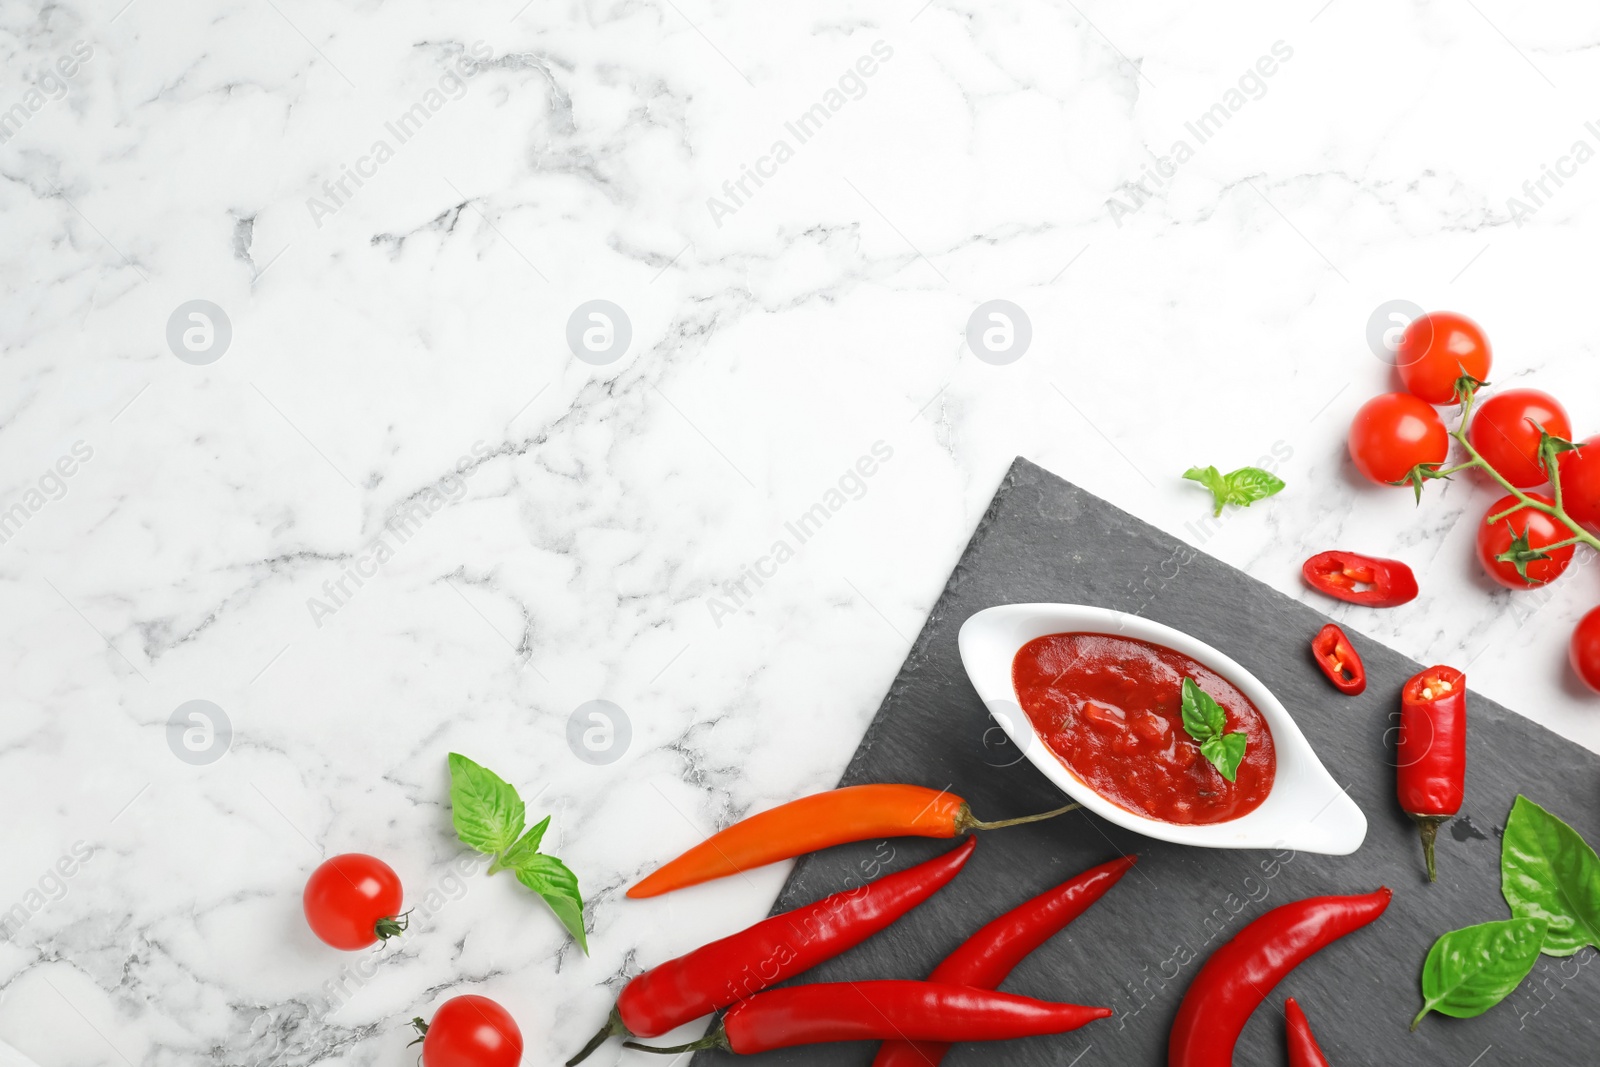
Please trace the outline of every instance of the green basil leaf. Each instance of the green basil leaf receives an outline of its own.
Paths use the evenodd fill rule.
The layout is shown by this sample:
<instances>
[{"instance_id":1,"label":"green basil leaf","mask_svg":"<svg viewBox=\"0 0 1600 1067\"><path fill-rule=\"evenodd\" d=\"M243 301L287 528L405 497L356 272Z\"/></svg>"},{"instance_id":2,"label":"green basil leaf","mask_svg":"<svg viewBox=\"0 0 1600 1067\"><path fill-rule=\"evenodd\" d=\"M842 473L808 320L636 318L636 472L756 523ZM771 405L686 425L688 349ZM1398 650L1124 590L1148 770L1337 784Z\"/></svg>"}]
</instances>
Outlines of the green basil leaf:
<instances>
[{"instance_id":1,"label":"green basil leaf","mask_svg":"<svg viewBox=\"0 0 1600 1067\"><path fill-rule=\"evenodd\" d=\"M1194 680L1186 677L1182 682L1181 691L1182 718L1185 729L1194 740L1203 742L1222 733L1226 725L1225 714L1215 700L1202 690Z\"/></svg>"},{"instance_id":2,"label":"green basil leaf","mask_svg":"<svg viewBox=\"0 0 1600 1067\"><path fill-rule=\"evenodd\" d=\"M1478 1016L1508 996L1532 970L1546 935L1546 922L1536 918L1516 918L1485 923L1444 934L1432 947L1423 965L1421 984L1424 1006L1412 1022L1412 1031L1430 1011L1462 1019Z\"/></svg>"},{"instance_id":3,"label":"green basil leaf","mask_svg":"<svg viewBox=\"0 0 1600 1067\"><path fill-rule=\"evenodd\" d=\"M1229 491L1227 483L1215 465L1202 468L1193 466L1183 474L1182 478L1202 483L1212 494L1215 502L1214 516L1220 516L1227 500Z\"/></svg>"},{"instance_id":4,"label":"green basil leaf","mask_svg":"<svg viewBox=\"0 0 1600 1067\"><path fill-rule=\"evenodd\" d=\"M1270 472L1256 467L1244 467L1229 473L1224 479L1227 489L1225 502L1241 506L1247 506L1256 501L1274 495L1285 488L1285 483Z\"/></svg>"},{"instance_id":5,"label":"green basil leaf","mask_svg":"<svg viewBox=\"0 0 1600 1067\"><path fill-rule=\"evenodd\" d=\"M1222 776L1230 782L1235 782L1237 769L1244 756L1247 746L1247 735L1237 731L1223 735L1215 735L1201 744L1201 754L1213 764Z\"/></svg>"},{"instance_id":6,"label":"green basil leaf","mask_svg":"<svg viewBox=\"0 0 1600 1067\"><path fill-rule=\"evenodd\" d=\"M515 868L527 858L538 853L544 835L550 823L549 815L524 833L504 854L496 863L502 868Z\"/></svg>"},{"instance_id":7,"label":"green basil leaf","mask_svg":"<svg viewBox=\"0 0 1600 1067\"><path fill-rule=\"evenodd\" d=\"M542 854L527 855L516 868L516 876L524 885L538 893L546 902L584 952L588 954L583 912L583 904L576 875L560 859Z\"/></svg>"},{"instance_id":8,"label":"green basil leaf","mask_svg":"<svg viewBox=\"0 0 1600 1067\"><path fill-rule=\"evenodd\" d=\"M1573 828L1520 794L1513 803L1504 834L1502 854L1502 892L1516 917L1544 919L1548 925L1543 951L1553 956L1571 956L1587 945L1600 946L1600 858Z\"/></svg>"},{"instance_id":9,"label":"green basil leaf","mask_svg":"<svg viewBox=\"0 0 1600 1067\"><path fill-rule=\"evenodd\" d=\"M450 753L448 758L451 777L452 818L457 834L464 843L481 852L497 855L516 843L524 828L525 806L514 788L493 772L457 753Z\"/></svg>"}]
</instances>

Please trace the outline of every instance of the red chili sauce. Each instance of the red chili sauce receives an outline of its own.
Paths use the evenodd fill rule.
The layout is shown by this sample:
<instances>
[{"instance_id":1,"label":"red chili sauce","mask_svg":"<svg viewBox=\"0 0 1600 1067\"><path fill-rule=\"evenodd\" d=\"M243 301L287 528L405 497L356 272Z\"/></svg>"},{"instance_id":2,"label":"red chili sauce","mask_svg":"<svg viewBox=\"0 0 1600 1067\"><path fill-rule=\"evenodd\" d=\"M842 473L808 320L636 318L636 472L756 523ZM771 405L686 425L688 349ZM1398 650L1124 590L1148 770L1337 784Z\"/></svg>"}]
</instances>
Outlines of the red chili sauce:
<instances>
[{"instance_id":1,"label":"red chili sauce","mask_svg":"<svg viewBox=\"0 0 1600 1067\"><path fill-rule=\"evenodd\" d=\"M1209 824L1239 818L1258 807L1270 792L1275 776L1275 752L1270 729L1259 709L1229 681L1184 654L1150 642L1102 633L1061 633L1038 638L1021 647L1013 663L1013 680L1019 701L1038 733L1066 767L1099 795L1136 814L1174 824ZM1230 784L1203 755L1183 726L1181 702L1182 680L1189 676L1224 709L1227 732L1244 731L1248 748Z\"/></svg>"}]
</instances>

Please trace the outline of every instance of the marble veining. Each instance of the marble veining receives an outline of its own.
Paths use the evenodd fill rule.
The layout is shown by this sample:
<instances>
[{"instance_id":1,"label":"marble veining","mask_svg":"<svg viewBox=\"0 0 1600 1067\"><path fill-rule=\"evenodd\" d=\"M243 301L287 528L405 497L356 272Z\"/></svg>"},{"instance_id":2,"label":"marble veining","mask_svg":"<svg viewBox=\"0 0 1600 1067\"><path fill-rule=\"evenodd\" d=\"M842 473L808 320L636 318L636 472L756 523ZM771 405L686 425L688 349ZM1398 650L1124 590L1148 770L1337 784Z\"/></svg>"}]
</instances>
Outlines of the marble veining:
<instances>
[{"instance_id":1,"label":"marble veining","mask_svg":"<svg viewBox=\"0 0 1600 1067\"><path fill-rule=\"evenodd\" d=\"M1594 177L1574 161L1593 134L1594 20L1575 6L1312 4L1204 8L945 2L874 5L300 3L67 2L0 9L0 260L7 296L0 322L1 801L9 814L0 884L0 1039L44 1067L407 1063L408 1020L460 991L495 996L520 1019L530 1065L560 1062L597 1026L626 976L764 914L785 871L638 903L621 893L650 863L749 811L836 781L1010 460L1019 453L1298 598L1303 557L1335 545L1408 559L1424 594L1387 613L1318 603L1339 620L1420 659L1466 665L1477 689L1570 738L1600 750L1600 705L1562 668L1571 625L1600 599L1592 558L1550 591L1512 595L1476 575L1471 538L1492 491L1465 478L1412 497L1361 484L1341 449L1350 414L1393 376L1364 340L1372 310L1397 297L1473 314L1496 344L1496 379L1557 392L1585 435L1600 427L1600 365L1586 327ZM554 819L547 846L578 870L589 901L590 957L508 875L489 877L450 833L444 754L453 749L494 766ZM406 881L414 928L380 954L340 954L314 941L298 913L304 878L322 857L351 849L383 855ZM1290 486L1279 498L1217 519L1184 468L1267 460ZM968 321L992 299L1021 308L1032 339L1012 362L978 356ZM182 759L169 718L192 699L222 709L226 754L211 763ZM626 751L584 754L568 723L594 699L627 716ZM645 1062L612 1045L592 1063Z\"/></svg>"}]
</instances>

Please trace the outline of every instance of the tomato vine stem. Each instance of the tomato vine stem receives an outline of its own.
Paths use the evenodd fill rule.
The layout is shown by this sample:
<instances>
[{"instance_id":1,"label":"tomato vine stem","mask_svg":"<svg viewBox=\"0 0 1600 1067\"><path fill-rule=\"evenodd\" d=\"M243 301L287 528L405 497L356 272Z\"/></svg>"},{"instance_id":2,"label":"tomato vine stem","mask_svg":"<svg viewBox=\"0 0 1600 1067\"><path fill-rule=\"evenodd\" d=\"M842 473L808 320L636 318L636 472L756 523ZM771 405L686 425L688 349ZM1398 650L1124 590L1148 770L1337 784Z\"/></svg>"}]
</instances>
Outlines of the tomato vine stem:
<instances>
[{"instance_id":1,"label":"tomato vine stem","mask_svg":"<svg viewBox=\"0 0 1600 1067\"><path fill-rule=\"evenodd\" d=\"M1522 489L1513 485L1487 462L1469 441L1467 431L1477 391L1477 385L1461 390L1461 415L1459 425L1448 434L1459 443L1470 459L1465 462L1435 474L1440 477L1470 468L1481 469L1519 502L1517 507L1489 516L1486 522L1492 524L1523 508L1539 511L1561 522L1572 532L1573 536L1556 544L1544 546L1542 552L1582 543L1600 552L1600 540L1567 514L1562 501L1559 466L1555 459L1556 448L1546 442L1541 445L1541 456L1553 490L1554 506L1535 499Z\"/></svg>"}]
</instances>

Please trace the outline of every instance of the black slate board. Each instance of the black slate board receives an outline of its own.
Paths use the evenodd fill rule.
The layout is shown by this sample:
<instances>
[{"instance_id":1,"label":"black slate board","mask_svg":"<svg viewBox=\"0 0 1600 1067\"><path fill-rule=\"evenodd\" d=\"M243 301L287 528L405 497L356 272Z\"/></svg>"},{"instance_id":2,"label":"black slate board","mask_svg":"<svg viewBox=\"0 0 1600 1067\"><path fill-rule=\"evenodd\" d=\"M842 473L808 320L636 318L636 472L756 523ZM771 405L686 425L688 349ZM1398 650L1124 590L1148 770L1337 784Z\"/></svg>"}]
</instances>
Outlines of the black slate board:
<instances>
[{"instance_id":1,"label":"black slate board","mask_svg":"<svg viewBox=\"0 0 1600 1067\"><path fill-rule=\"evenodd\" d=\"M1499 830L1518 791L1562 815L1593 843L1600 840L1600 757L1473 693L1466 816L1441 832L1438 885L1425 884L1415 828L1395 802L1391 726L1401 684L1422 666L1347 628L1369 671L1369 689L1356 699L1336 695L1309 658L1308 643L1325 616L1020 458L1011 467L844 775L841 783L908 782L953 790L989 820L1043 810L1060 804L1060 793L1034 768L1007 749L961 667L956 640L960 624L983 607L1025 601L1083 603L1131 611L1203 637L1258 676L1290 710L1329 770L1366 812L1370 829L1363 848L1348 858L1188 848L1152 841L1079 811L1043 824L983 834L972 861L952 884L887 932L800 978L800 982L922 977L977 926L1069 876L1121 853L1138 853L1140 863L1103 900L1020 966L1003 988L1021 994L1113 1007L1117 1016L1064 1036L954 1048L944 1063L1066 1067L1165 1065L1169 1026L1189 981L1211 951L1269 908L1310 895L1394 889L1395 900L1379 922L1331 946L1292 973L1256 1012L1237 1047L1237 1065L1285 1064L1282 1005L1288 994L1300 1000L1335 1067L1408 1064L1485 1067L1600 1063L1600 973L1592 949L1563 962L1544 956L1524 986L1488 1014L1472 1021L1430 1016L1415 1035L1407 1028L1420 1003L1416 976L1433 939L1450 928L1509 916L1498 882ZM837 848L801 859L773 910L782 911L932 856L948 843L902 839ZM746 1058L702 1051L695 1065L868 1065L877 1046L857 1043L814 1046Z\"/></svg>"}]
</instances>

